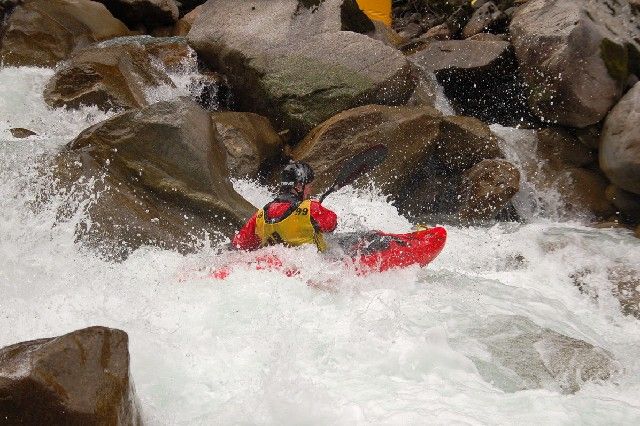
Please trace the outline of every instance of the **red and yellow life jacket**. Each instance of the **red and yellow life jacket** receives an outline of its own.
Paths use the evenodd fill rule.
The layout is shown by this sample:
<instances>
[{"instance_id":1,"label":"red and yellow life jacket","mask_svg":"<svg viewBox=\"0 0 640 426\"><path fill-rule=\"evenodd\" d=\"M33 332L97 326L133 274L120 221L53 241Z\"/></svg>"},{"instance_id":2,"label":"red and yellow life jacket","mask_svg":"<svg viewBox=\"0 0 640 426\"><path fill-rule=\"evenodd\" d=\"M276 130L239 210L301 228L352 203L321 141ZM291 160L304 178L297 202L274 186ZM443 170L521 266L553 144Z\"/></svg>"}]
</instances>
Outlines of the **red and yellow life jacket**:
<instances>
[{"instance_id":1,"label":"red and yellow life jacket","mask_svg":"<svg viewBox=\"0 0 640 426\"><path fill-rule=\"evenodd\" d=\"M262 246L278 244L284 244L288 246L299 246L305 244L315 244L320 252L326 250L326 244L323 236L321 232L316 231L311 219L310 200L305 200L300 203L292 203L288 210L282 215L274 219L267 218L264 211L268 209L268 205L258 211L256 218L256 224L255 233L262 240Z\"/></svg>"}]
</instances>

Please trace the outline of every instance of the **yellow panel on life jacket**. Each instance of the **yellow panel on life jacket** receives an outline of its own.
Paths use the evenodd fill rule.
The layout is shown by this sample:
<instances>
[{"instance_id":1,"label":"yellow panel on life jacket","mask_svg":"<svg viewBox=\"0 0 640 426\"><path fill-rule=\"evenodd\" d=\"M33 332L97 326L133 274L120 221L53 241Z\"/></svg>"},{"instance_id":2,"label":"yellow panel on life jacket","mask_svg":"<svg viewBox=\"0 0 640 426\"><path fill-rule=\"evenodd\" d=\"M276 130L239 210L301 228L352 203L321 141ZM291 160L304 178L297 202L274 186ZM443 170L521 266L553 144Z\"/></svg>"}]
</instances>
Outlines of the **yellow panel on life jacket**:
<instances>
[{"instance_id":1,"label":"yellow panel on life jacket","mask_svg":"<svg viewBox=\"0 0 640 426\"><path fill-rule=\"evenodd\" d=\"M392 8L392 0L356 0L360 8L370 19L375 20L382 21L386 26L391 26Z\"/></svg>"},{"instance_id":2,"label":"yellow panel on life jacket","mask_svg":"<svg viewBox=\"0 0 640 426\"><path fill-rule=\"evenodd\" d=\"M290 246L297 246L305 244L315 244L319 251L325 251L326 245L322 233L316 231L311 221L310 207L311 201L306 199L280 221L273 223L269 223L265 218L264 209L259 209L256 219L256 226L255 231L256 235L260 237L263 246L273 245L281 243Z\"/></svg>"}]
</instances>

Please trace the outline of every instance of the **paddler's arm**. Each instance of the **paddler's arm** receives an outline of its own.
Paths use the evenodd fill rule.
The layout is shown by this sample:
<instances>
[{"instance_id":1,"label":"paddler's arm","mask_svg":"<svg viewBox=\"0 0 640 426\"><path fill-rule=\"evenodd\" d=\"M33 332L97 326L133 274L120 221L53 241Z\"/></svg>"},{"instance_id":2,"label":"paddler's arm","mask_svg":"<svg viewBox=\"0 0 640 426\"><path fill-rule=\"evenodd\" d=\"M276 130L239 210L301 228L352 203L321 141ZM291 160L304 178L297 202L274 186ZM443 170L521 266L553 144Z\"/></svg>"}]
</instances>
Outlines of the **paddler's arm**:
<instances>
[{"instance_id":1,"label":"paddler's arm","mask_svg":"<svg viewBox=\"0 0 640 426\"><path fill-rule=\"evenodd\" d=\"M257 213L257 211L233 238L232 245L234 249L243 250L255 250L259 248L261 244L261 239L255 232Z\"/></svg>"},{"instance_id":2,"label":"paddler's arm","mask_svg":"<svg viewBox=\"0 0 640 426\"><path fill-rule=\"evenodd\" d=\"M312 200L310 204L310 214L313 221L318 230L325 233L329 232L333 232L336 228L337 224L337 215L332 211L322 206L319 201Z\"/></svg>"}]
</instances>

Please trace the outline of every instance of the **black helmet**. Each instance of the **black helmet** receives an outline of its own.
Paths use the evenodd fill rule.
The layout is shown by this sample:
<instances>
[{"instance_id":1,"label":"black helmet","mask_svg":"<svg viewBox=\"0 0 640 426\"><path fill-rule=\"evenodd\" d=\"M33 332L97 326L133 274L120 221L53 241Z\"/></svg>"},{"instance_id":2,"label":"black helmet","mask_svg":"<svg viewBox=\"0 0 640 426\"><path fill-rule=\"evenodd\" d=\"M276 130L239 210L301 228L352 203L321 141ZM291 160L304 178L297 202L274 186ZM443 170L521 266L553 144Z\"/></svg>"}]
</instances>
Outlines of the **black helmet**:
<instances>
[{"instance_id":1,"label":"black helmet","mask_svg":"<svg viewBox=\"0 0 640 426\"><path fill-rule=\"evenodd\" d=\"M291 162L283 169L281 177L281 187L293 187L299 183L308 184L314 180L314 173L311 167L307 163L301 162Z\"/></svg>"}]
</instances>

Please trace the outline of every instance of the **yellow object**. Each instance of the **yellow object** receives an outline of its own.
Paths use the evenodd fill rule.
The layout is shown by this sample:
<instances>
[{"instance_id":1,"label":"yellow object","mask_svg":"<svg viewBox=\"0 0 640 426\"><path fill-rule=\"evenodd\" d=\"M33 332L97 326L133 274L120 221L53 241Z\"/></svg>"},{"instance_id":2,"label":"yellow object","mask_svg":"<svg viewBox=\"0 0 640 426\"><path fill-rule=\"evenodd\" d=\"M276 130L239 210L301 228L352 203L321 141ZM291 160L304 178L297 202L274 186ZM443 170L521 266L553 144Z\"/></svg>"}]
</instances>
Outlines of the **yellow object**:
<instances>
[{"instance_id":1,"label":"yellow object","mask_svg":"<svg viewBox=\"0 0 640 426\"><path fill-rule=\"evenodd\" d=\"M386 26L391 26L392 16L392 0L356 0L360 8L370 19L375 20L382 21Z\"/></svg>"},{"instance_id":2,"label":"yellow object","mask_svg":"<svg viewBox=\"0 0 640 426\"><path fill-rule=\"evenodd\" d=\"M265 218L264 209L260 209L257 214L255 231L257 236L261 238L262 246L266 246L281 243L290 246L297 246L305 244L315 244L319 251L325 251L326 245L322 233L316 231L311 221L310 208L310 200L305 200L296 207L294 206L293 210L281 220L270 224Z\"/></svg>"}]
</instances>

